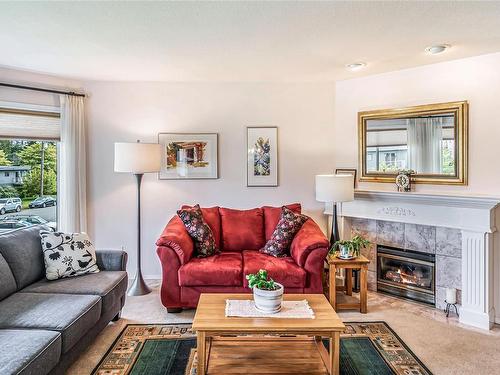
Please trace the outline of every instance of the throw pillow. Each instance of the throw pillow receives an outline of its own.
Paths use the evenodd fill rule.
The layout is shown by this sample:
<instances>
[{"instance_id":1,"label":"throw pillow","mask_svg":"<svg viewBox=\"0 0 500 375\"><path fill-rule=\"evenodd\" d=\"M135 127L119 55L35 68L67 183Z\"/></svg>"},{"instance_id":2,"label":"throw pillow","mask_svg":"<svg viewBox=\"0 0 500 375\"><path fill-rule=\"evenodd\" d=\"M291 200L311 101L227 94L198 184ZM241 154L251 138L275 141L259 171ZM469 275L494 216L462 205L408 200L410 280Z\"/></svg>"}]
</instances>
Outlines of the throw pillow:
<instances>
[{"instance_id":1,"label":"throw pillow","mask_svg":"<svg viewBox=\"0 0 500 375\"><path fill-rule=\"evenodd\" d=\"M46 279L53 280L81 275L89 273L95 273L99 272L96 260L95 248L86 233L66 233L41 230L40 233L46 271Z\"/></svg>"},{"instance_id":2,"label":"throw pillow","mask_svg":"<svg viewBox=\"0 0 500 375\"><path fill-rule=\"evenodd\" d=\"M204 219L199 205L195 205L195 206L178 210L177 213L194 242L194 245L197 257L207 257L216 254L218 251L212 231Z\"/></svg>"},{"instance_id":3,"label":"throw pillow","mask_svg":"<svg viewBox=\"0 0 500 375\"><path fill-rule=\"evenodd\" d=\"M283 257L289 255L289 248L296 234L308 219L307 215L297 214L291 210L284 206L282 210L280 218L271 237L260 251L263 253L277 257Z\"/></svg>"}]
</instances>

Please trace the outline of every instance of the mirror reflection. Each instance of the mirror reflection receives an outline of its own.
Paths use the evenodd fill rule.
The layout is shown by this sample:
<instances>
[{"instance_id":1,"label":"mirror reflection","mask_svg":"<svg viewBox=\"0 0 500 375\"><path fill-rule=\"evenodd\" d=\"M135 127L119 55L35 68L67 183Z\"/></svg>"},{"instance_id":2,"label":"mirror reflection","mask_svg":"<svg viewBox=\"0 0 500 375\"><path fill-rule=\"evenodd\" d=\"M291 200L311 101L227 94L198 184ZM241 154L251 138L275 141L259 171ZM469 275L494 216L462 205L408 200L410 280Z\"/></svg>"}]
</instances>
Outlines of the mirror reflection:
<instances>
[{"instance_id":1,"label":"mirror reflection","mask_svg":"<svg viewBox=\"0 0 500 375\"><path fill-rule=\"evenodd\" d=\"M418 174L456 175L456 140L455 113L446 113L434 115L417 117L382 119L367 119L366 124L366 142L365 146L366 158L366 172L371 173L393 173L403 169L412 169Z\"/></svg>"}]
</instances>

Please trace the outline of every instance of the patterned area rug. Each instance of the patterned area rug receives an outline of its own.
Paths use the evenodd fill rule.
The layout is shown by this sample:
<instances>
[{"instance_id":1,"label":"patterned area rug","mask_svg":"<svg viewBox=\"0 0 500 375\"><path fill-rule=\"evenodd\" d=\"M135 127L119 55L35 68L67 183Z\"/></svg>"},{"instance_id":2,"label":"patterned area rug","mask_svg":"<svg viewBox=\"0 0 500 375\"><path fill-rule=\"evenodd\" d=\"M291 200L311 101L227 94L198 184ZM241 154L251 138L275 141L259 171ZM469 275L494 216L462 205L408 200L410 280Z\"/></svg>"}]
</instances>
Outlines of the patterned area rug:
<instances>
[{"instance_id":1,"label":"patterned area rug","mask_svg":"<svg viewBox=\"0 0 500 375\"><path fill-rule=\"evenodd\" d=\"M196 375L196 336L191 330L191 324L177 324L173 325L159 324L146 325L128 324L92 373L96 375ZM389 326L384 322L346 322L346 331L341 337L340 364L340 374L345 375L432 375L431 373Z\"/></svg>"}]
</instances>

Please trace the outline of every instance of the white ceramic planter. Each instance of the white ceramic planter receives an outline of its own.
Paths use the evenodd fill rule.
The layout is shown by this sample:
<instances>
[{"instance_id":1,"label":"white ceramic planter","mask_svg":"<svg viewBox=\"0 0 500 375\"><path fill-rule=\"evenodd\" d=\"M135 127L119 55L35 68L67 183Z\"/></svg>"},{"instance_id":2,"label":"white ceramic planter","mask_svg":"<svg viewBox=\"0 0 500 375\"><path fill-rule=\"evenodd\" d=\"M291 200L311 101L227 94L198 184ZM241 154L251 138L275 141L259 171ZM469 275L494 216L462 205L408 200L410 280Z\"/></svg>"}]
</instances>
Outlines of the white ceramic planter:
<instances>
[{"instance_id":1,"label":"white ceramic planter","mask_svg":"<svg viewBox=\"0 0 500 375\"><path fill-rule=\"evenodd\" d=\"M354 253L354 251L348 247L343 245L340 245L339 248L339 257L344 259L348 259L355 258L356 256Z\"/></svg>"},{"instance_id":2,"label":"white ceramic planter","mask_svg":"<svg viewBox=\"0 0 500 375\"><path fill-rule=\"evenodd\" d=\"M262 290L255 287L253 289L253 293L255 305L257 309L263 312L268 313L278 313L281 309L281 305L283 296L284 288L280 283L274 283L280 287L276 290L268 291L270 290Z\"/></svg>"}]
</instances>

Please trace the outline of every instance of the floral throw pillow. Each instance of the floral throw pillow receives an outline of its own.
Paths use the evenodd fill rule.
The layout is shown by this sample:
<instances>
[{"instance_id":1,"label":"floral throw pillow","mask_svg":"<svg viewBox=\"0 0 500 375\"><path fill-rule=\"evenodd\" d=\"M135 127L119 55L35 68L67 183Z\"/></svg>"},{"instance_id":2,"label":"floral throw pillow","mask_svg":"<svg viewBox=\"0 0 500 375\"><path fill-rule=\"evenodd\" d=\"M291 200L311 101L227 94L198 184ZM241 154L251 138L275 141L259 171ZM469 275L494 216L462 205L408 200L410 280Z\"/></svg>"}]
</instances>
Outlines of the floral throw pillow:
<instances>
[{"instance_id":1,"label":"floral throw pillow","mask_svg":"<svg viewBox=\"0 0 500 375\"><path fill-rule=\"evenodd\" d=\"M89 273L95 273L99 272L96 260L95 248L86 233L66 233L41 230L40 233L46 271L46 278L49 280L54 280L62 278L77 276Z\"/></svg>"},{"instance_id":2,"label":"floral throw pillow","mask_svg":"<svg viewBox=\"0 0 500 375\"><path fill-rule=\"evenodd\" d=\"M182 221L193 241L197 257L207 257L216 254L218 251L213 234L211 229L205 221L203 217L201 209L199 205L196 205L191 208L181 209L176 212Z\"/></svg>"},{"instance_id":3,"label":"floral throw pillow","mask_svg":"<svg viewBox=\"0 0 500 375\"><path fill-rule=\"evenodd\" d=\"M277 257L283 257L289 255L289 248L296 234L308 219L307 215L297 214L286 207L282 207L281 215L272 235L265 245L260 251L263 253Z\"/></svg>"}]
</instances>

